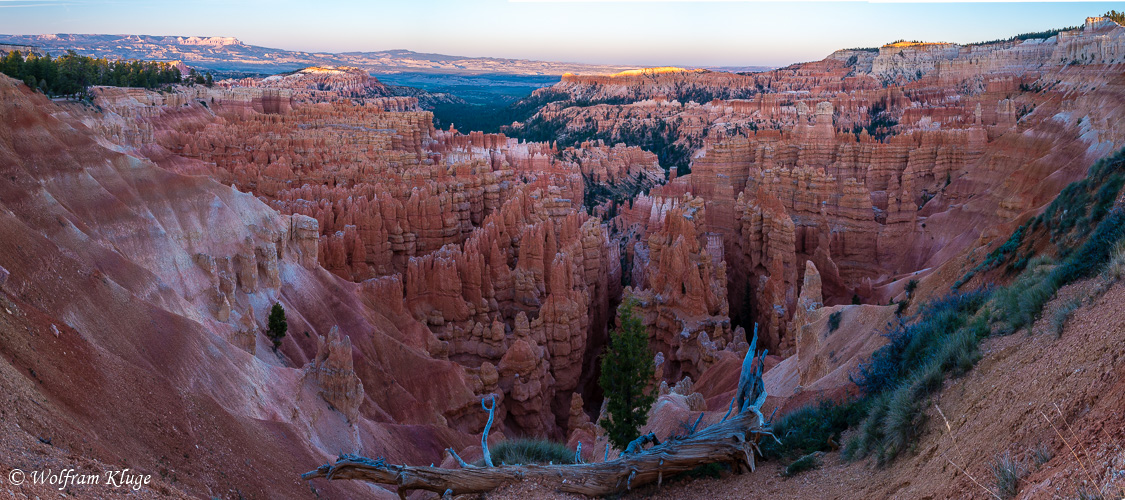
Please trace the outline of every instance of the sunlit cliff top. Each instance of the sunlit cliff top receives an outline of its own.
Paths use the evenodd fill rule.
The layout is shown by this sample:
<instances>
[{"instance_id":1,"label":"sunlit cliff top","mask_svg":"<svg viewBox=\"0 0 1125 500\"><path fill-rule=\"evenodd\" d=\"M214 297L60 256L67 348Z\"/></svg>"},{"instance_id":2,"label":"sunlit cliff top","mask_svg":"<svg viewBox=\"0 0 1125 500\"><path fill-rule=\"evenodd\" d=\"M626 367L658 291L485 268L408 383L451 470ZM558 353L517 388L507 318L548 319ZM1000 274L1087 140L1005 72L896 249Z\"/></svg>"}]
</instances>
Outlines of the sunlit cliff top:
<instances>
[{"instance_id":1,"label":"sunlit cliff top","mask_svg":"<svg viewBox=\"0 0 1125 500\"><path fill-rule=\"evenodd\" d=\"M900 40L895 42L884 45L883 47L890 48L917 47L934 47L949 46L954 44L946 42L931 42L909 41Z\"/></svg>"}]
</instances>

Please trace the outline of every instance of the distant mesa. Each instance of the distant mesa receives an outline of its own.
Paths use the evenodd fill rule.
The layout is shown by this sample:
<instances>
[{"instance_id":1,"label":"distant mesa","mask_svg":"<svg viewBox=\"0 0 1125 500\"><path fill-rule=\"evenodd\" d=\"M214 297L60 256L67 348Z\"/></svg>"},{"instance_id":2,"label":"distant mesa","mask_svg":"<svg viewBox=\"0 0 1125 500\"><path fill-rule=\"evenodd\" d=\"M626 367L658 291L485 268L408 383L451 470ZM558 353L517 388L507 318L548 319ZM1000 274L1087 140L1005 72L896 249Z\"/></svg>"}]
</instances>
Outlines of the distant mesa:
<instances>
[{"instance_id":1,"label":"distant mesa","mask_svg":"<svg viewBox=\"0 0 1125 500\"><path fill-rule=\"evenodd\" d=\"M188 61L197 69L268 74L296 70L312 66L319 67L342 66L356 67L372 73L386 73L405 72L468 75L491 74L526 75L561 75L565 73L608 75L637 67L629 65L603 65L510 59L465 57L398 50L340 53L291 51L246 44L233 37L78 34L45 34L41 35L0 35L0 43L37 46L55 56L74 50L82 55L111 59L176 60Z\"/></svg>"},{"instance_id":2,"label":"distant mesa","mask_svg":"<svg viewBox=\"0 0 1125 500\"><path fill-rule=\"evenodd\" d=\"M677 67L656 67L652 68L644 68L627 70L611 75L613 77L625 77L649 75L667 74L674 73L701 73L705 71L701 69L688 69Z\"/></svg>"},{"instance_id":3,"label":"distant mesa","mask_svg":"<svg viewBox=\"0 0 1125 500\"><path fill-rule=\"evenodd\" d=\"M234 37L203 37L192 36L188 37L177 37L177 42L182 45L215 46L240 45L244 45L241 41Z\"/></svg>"},{"instance_id":4,"label":"distant mesa","mask_svg":"<svg viewBox=\"0 0 1125 500\"><path fill-rule=\"evenodd\" d=\"M289 77L298 77L306 75L340 75L355 74L367 76L367 72L361 68L346 66L311 66L299 70L281 73L265 77L262 81L271 81L280 80Z\"/></svg>"}]
</instances>

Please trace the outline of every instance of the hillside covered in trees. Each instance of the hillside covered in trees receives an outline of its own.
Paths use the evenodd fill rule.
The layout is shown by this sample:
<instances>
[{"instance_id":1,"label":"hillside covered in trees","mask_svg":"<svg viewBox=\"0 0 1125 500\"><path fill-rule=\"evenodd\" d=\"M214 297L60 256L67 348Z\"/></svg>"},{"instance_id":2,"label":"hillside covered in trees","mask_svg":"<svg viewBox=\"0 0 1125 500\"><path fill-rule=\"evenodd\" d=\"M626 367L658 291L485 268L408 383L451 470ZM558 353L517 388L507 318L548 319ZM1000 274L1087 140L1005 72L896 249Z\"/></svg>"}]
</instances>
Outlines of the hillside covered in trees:
<instances>
[{"instance_id":1,"label":"hillside covered in trees","mask_svg":"<svg viewBox=\"0 0 1125 500\"><path fill-rule=\"evenodd\" d=\"M19 51L11 51L0 62L0 72L22 81L30 87L53 96L80 94L93 85L153 88L168 84L181 82L183 76L176 66L168 62L109 60L102 58L97 59L79 55L72 51L57 58L32 54L25 56ZM197 79L197 83L205 83L203 79Z\"/></svg>"}]
</instances>

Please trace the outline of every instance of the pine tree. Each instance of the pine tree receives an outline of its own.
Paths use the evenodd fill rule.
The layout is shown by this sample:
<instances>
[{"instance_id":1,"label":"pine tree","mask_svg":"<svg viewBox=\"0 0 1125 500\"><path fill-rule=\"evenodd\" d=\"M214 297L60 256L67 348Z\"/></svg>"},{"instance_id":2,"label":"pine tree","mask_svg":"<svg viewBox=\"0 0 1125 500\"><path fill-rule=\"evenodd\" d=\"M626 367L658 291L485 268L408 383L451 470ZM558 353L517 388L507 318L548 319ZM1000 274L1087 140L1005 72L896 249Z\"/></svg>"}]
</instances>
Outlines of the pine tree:
<instances>
[{"instance_id":1,"label":"pine tree","mask_svg":"<svg viewBox=\"0 0 1125 500\"><path fill-rule=\"evenodd\" d=\"M636 299L629 297L618 309L621 325L611 336L609 347L601 359L601 372L599 383L607 400L608 420L602 422L611 444L619 450L624 450L630 441L639 436L639 430L647 421L648 413L655 400L654 396L644 390L654 374L653 356L648 344L648 336L640 319L635 312L637 304Z\"/></svg>"},{"instance_id":2,"label":"pine tree","mask_svg":"<svg viewBox=\"0 0 1125 500\"><path fill-rule=\"evenodd\" d=\"M286 335L287 329L287 322L284 309L279 303L275 303L268 317L268 334L274 345L275 350L280 346L282 338Z\"/></svg>"}]
</instances>

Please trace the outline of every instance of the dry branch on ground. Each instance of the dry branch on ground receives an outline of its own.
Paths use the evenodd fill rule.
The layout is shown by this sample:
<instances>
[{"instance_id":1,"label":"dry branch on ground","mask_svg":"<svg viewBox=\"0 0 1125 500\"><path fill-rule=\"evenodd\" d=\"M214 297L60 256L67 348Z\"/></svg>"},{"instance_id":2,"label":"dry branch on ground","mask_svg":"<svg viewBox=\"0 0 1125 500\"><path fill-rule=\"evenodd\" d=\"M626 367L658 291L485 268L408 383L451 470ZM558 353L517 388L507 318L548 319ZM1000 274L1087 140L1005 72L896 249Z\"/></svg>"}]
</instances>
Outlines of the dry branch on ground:
<instances>
[{"instance_id":1,"label":"dry branch on ground","mask_svg":"<svg viewBox=\"0 0 1125 500\"><path fill-rule=\"evenodd\" d=\"M342 455L335 464L326 464L302 475L303 479L327 478L331 480L344 479L364 480L398 487L400 498L414 490L428 490L443 495L447 493L454 495L487 492L517 481L531 480L552 485L560 492L599 496L622 492L644 484L662 482L664 478L712 463L728 463L754 471L758 443L763 436L773 436L762 425L755 412L746 411L728 420L708 427L691 436L670 440L644 451L605 462L567 465L503 465L495 467L475 467L448 469L438 467L395 465L354 455Z\"/></svg>"}]
</instances>

